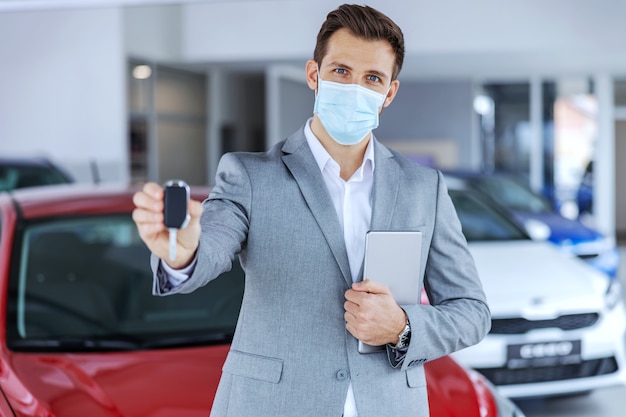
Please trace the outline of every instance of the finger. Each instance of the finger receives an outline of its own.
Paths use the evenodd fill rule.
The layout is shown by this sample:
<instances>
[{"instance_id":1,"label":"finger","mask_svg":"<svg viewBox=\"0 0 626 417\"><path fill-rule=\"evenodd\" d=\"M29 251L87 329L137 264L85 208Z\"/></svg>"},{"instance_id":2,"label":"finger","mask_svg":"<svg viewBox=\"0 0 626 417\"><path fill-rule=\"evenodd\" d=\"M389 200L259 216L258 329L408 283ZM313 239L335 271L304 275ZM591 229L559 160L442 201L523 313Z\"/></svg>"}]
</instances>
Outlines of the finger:
<instances>
[{"instance_id":1,"label":"finger","mask_svg":"<svg viewBox=\"0 0 626 417\"><path fill-rule=\"evenodd\" d=\"M163 212L156 212L140 208L135 208L132 213L132 218L135 223L140 224L163 224Z\"/></svg>"},{"instance_id":2,"label":"finger","mask_svg":"<svg viewBox=\"0 0 626 417\"><path fill-rule=\"evenodd\" d=\"M350 332L354 335L358 333L361 333L359 329L359 325L356 317L353 316L348 313L344 313L344 319L346 326L346 328L350 329Z\"/></svg>"},{"instance_id":3,"label":"finger","mask_svg":"<svg viewBox=\"0 0 626 417\"><path fill-rule=\"evenodd\" d=\"M389 288L385 285L375 281L368 279L359 282L353 283L352 288L353 290L361 292L366 292L370 293L383 294L389 293Z\"/></svg>"},{"instance_id":4,"label":"finger","mask_svg":"<svg viewBox=\"0 0 626 417\"><path fill-rule=\"evenodd\" d=\"M364 292L354 291L356 290L350 289L345 292L344 297L349 301L353 303L357 306L361 304L363 300Z\"/></svg>"},{"instance_id":5,"label":"finger","mask_svg":"<svg viewBox=\"0 0 626 417\"><path fill-rule=\"evenodd\" d=\"M163 187L162 187L158 184L154 182L147 182L143 187L143 191L154 199L158 200L162 200L163 198Z\"/></svg>"},{"instance_id":6,"label":"finger","mask_svg":"<svg viewBox=\"0 0 626 417\"><path fill-rule=\"evenodd\" d=\"M348 323L352 323L353 322L355 318L353 314L346 310L344 313L344 321Z\"/></svg>"},{"instance_id":7,"label":"finger","mask_svg":"<svg viewBox=\"0 0 626 417\"><path fill-rule=\"evenodd\" d=\"M161 212L163 209L163 204L162 199L156 199L150 194L143 191L137 191L133 196L133 204L137 207L156 212Z\"/></svg>"},{"instance_id":8,"label":"finger","mask_svg":"<svg viewBox=\"0 0 626 417\"><path fill-rule=\"evenodd\" d=\"M349 323L347 321L345 328L346 326L346 330L353 336L358 339L357 331L356 328Z\"/></svg>"},{"instance_id":9,"label":"finger","mask_svg":"<svg viewBox=\"0 0 626 417\"><path fill-rule=\"evenodd\" d=\"M145 223L141 224L137 224L137 229L140 237L147 243L159 237L159 236L165 229L162 224L152 223Z\"/></svg>"},{"instance_id":10,"label":"finger","mask_svg":"<svg viewBox=\"0 0 626 417\"><path fill-rule=\"evenodd\" d=\"M190 200L189 205L189 212L192 218L195 218L200 217L203 211L203 207L201 202L194 200Z\"/></svg>"},{"instance_id":11,"label":"finger","mask_svg":"<svg viewBox=\"0 0 626 417\"><path fill-rule=\"evenodd\" d=\"M344 308L345 312L350 314L352 316L356 316L357 313L359 308L359 305L354 303L355 302L347 301L345 302L344 303Z\"/></svg>"}]
</instances>

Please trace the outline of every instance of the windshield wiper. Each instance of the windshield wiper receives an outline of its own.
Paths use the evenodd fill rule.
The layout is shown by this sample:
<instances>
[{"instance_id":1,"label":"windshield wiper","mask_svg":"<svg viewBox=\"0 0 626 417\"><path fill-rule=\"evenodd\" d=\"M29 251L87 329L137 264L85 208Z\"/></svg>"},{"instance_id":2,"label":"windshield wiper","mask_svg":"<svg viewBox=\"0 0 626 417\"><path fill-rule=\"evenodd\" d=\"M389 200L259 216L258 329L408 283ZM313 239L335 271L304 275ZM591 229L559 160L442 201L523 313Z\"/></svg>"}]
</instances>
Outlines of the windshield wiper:
<instances>
[{"instance_id":1,"label":"windshield wiper","mask_svg":"<svg viewBox=\"0 0 626 417\"><path fill-rule=\"evenodd\" d=\"M12 350L32 352L92 352L115 351L131 351L145 349L217 345L231 343L234 332L230 329L223 331L214 331L209 333L173 335L157 337L153 335L144 338L140 336L134 337L129 336L109 337L78 336L41 339L19 339L10 341L9 346Z\"/></svg>"},{"instance_id":2,"label":"windshield wiper","mask_svg":"<svg viewBox=\"0 0 626 417\"><path fill-rule=\"evenodd\" d=\"M144 341L141 345L142 348L152 349L157 348L178 347L201 346L222 344L226 344L231 342L234 334L232 330L227 331L214 331L210 333L171 336L148 340Z\"/></svg>"},{"instance_id":3,"label":"windshield wiper","mask_svg":"<svg viewBox=\"0 0 626 417\"><path fill-rule=\"evenodd\" d=\"M125 339L111 339L87 337L64 337L55 339L28 339L14 340L10 342L10 348L15 350L44 352L48 351L59 352L64 352L107 351L127 351L140 349L140 344L133 340Z\"/></svg>"}]
</instances>

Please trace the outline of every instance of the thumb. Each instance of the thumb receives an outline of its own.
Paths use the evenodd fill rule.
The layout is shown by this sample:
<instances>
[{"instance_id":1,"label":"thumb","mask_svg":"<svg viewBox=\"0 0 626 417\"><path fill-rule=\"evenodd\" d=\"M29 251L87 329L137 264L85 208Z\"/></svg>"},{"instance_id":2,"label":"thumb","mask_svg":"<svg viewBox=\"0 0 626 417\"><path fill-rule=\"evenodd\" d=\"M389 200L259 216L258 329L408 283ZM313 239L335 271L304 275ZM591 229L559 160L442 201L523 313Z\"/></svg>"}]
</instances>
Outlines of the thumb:
<instances>
[{"instance_id":1,"label":"thumb","mask_svg":"<svg viewBox=\"0 0 626 417\"><path fill-rule=\"evenodd\" d=\"M352 289L356 291L372 293L383 293L388 292L387 287L375 281L368 279L364 279L363 281L357 282L352 284Z\"/></svg>"},{"instance_id":2,"label":"thumb","mask_svg":"<svg viewBox=\"0 0 626 417\"><path fill-rule=\"evenodd\" d=\"M196 200L190 200L189 203L189 212L192 218L196 218L201 216L203 210L202 203Z\"/></svg>"}]
</instances>

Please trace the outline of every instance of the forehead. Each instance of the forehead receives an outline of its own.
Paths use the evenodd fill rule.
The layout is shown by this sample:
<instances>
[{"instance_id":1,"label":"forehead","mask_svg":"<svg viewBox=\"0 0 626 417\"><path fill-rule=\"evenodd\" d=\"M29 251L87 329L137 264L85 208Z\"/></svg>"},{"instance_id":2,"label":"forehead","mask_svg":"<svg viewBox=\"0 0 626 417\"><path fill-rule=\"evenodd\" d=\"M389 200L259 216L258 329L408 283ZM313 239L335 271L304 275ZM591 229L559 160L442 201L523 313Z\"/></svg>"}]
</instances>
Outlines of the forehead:
<instances>
[{"instance_id":1,"label":"forehead","mask_svg":"<svg viewBox=\"0 0 626 417\"><path fill-rule=\"evenodd\" d=\"M329 39L326 50L326 54L322 59L322 66L331 63L341 63L355 69L365 71L376 71L391 76L395 63L395 54L391 45L387 40L366 40L356 36L346 29L340 29L333 34Z\"/></svg>"}]
</instances>

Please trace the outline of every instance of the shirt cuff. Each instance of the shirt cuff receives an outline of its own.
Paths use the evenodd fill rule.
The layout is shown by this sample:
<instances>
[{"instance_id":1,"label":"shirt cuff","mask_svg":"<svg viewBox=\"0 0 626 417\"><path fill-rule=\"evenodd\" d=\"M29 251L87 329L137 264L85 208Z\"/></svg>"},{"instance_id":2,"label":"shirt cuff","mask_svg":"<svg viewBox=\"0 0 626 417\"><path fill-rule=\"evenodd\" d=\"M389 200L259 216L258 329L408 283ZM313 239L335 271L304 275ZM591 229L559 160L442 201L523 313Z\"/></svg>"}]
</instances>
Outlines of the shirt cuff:
<instances>
[{"instance_id":1,"label":"shirt cuff","mask_svg":"<svg viewBox=\"0 0 626 417\"><path fill-rule=\"evenodd\" d=\"M171 267L166 263L161 260L160 263L160 268L165 274L166 279L169 284L169 290L185 282L193 272L197 263L197 256L189 265L181 269L175 269Z\"/></svg>"},{"instance_id":2,"label":"shirt cuff","mask_svg":"<svg viewBox=\"0 0 626 417\"><path fill-rule=\"evenodd\" d=\"M387 354L390 365L395 369L401 366L405 358L408 351L408 347L401 349L396 349L387 344L386 347Z\"/></svg>"}]
</instances>

